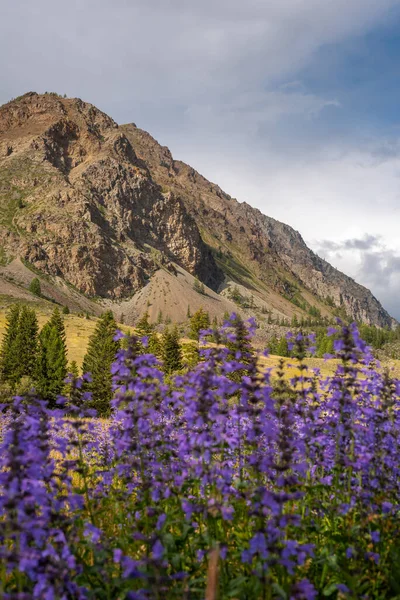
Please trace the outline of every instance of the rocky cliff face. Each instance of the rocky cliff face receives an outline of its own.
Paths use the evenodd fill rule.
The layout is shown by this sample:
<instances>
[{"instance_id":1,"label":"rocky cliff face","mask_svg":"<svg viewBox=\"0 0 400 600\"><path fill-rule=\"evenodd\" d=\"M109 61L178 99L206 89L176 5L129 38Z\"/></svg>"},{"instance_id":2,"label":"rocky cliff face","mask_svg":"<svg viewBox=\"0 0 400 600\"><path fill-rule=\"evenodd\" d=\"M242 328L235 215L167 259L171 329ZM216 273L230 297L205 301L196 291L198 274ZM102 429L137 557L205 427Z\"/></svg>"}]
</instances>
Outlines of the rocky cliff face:
<instances>
[{"instance_id":1,"label":"rocky cliff face","mask_svg":"<svg viewBox=\"0 0 400 600\"><path fill-rule=\"evenodd\" d=\"M196 221L201 231L205 233L208 244L215 249L216 256L222 257L221 266L236 264L236 276L239 281L252 288L255 280L300 306L311 303L309 297L304 303L304 297L309 292L314 296L316 304L329 309L337 309L355 320L380 326L393 326L395 322L368 289L358 284L320 258L307 247L300 234L288 226L264 215L258 210L229 196L216 185L208 181L187 164L174 160L168 148L161 146L147 133L132 125L126 125L122 128L140 158L145 161L155 181L178 194L183 198L189 212Z\"/></svg>"},{"instance_id":2,"label":"rocky cliff face","mask_svg":"<svg viewBox=\"0 0 400 600\"><path fill-rule=\"evenodd\" d=\"M172 193L164 193L152 179L145 164L138 159L129 141L113 120L94 107L79 100L62 99L53 95L39 95L31 93L0 108L0 240L5 256L19 256L44 273L61 277L84 294L117 299L131 295L162 265L172 268L171 261L177 263L212 287L218 286L222 276L202 238L195 222L180 199Z\"/></svg>"},{"instance_id":3,"label":"rocky cliff face","mask_svg":"<svg viewBox=\"0 0 400 600\"><path fill-rule=\"evenodd\" d=\"M109 117L91 105L76 99L65 99L53 94L40 95L30 92L0 108L0 262L5 263L17 256L39 272L60 278L87 296L115 300L130 298L162 267L173 273L175 263L216 291L230 279L249 291L265 307L275 308L282 314L302 313L314 305L329 316L335 308L362 322L391 327L393 321L372 294L316 256L293 229L266 216L247 204L238 202L184 163L174 160L168 148L161 146L147 133L132 125L119 126Z\"/></svg>"}]
</instances>

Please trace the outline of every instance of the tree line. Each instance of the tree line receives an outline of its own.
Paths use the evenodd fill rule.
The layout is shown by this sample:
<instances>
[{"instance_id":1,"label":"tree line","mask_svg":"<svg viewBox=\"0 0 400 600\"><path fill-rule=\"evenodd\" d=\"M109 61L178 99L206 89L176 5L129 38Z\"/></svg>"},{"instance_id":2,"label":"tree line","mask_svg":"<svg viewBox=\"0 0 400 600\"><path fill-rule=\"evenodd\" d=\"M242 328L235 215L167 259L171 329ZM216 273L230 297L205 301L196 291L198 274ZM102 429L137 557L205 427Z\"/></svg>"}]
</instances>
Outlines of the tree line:
<instances>
[{"instance_id":1,"label":"tree line","mask_svg":"<svg viewBox=\"0 0 400 600\"><path fill-rule=\"evenodd\" d=\"M58 395L69 395L73 384L66 382L67 374L72 382L79 377L80 371L75 361L68 363L68 354L64 321L59 309L55 308L48 322L39 330L36 311L24 305L16 304L11 306L7 313L5 331L0 349L0 381L7 386L10 394L27 392L33 388L38 396L48 401L50 407L55 407ZM150 322L147 311L135 324L136 347L137 353L152 353L160 360L161 367L167 375L192 368L200 361L199 343L200 331L218 325L215 319L212 324L208 312L201 309L189 317L189 341L182 342L180 331L176 325L172 327L166 326L162 333L156 332L156 325ZM84 392L90 392L92 399L89 405L97 410L100 415L108 415L113 391L112 384L111 366L118 351L128 338L120 340L116 338L117 324L111 311L107 311L98 319L94 332L89 338L87 350L83 360L81 373L91 373L91 378L84 381L80 389L80 396Z\"/></svg>"}]
</instances>

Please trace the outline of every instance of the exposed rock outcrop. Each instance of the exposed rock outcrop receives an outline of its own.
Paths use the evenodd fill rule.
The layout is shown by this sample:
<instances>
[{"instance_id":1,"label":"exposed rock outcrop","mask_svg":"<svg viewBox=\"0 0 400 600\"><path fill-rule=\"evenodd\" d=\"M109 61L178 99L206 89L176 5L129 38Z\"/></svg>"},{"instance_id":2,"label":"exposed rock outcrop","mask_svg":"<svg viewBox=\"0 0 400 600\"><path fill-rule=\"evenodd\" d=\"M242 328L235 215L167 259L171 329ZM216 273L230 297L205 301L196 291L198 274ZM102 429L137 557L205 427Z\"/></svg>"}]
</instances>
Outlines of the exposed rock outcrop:
<instances>
[{"instance_id":1,"label":"exposed rock outcrop","mask_svg":"<svg viewBox=\"0 0 400 600\"><path fill-rule=\"evenodd\" d=\"M291 228L232 198L185 163L174 160L168 148L161 146L147 133L132 125L118 126L112 119L93 106L78 99L66 99L53 94L40 95L30 92L0 108L0 243L3 260L18 257L45 274L59 278L85 295L116 301L133 297L162 266L172 274L177 264L216 291L228 280L236 282L249 291L253 302L265 311L271 309L288 316L317 306L326 316L340 310L354 319L379 326L392 326L394 321L369 291L335 269L311 251L298 233Z\"/></svg>"}]
</instances>

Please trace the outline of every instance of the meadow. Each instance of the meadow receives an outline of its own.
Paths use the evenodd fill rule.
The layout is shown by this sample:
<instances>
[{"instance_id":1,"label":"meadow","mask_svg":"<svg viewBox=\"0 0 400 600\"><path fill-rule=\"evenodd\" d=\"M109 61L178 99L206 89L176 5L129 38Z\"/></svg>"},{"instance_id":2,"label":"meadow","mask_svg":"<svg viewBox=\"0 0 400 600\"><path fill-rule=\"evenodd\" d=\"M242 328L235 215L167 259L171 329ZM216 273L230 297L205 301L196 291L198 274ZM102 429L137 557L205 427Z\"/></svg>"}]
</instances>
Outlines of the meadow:
<instances>
[{"instance_id":1,"label":"meadow","mask_svg":"<svg viewBox=\"0 0 400 600\"><path fill-rule=\"evenodd\" d=\"M221 329L220 343L202 348L202 359L195 368L175 376L165 376L155 356L137 353L137 341L127 338L112 367L114 392L110 419L97 419L81 379L74 381L68 398L60 398L58 410L49 410L46 403L32 397L18 397L2 411L0 461L0 597L7 599L182 599L223 599L252 600L333 598L400 599L400 411L400 381L378 367L355 326L340 325L335 335L335 358L324 373L312 362L314 336L294 335L288 340L294 357L288 361L256 356L251 347L252 323L245 337L228 324Z\"/></svg>"}]
</instances>

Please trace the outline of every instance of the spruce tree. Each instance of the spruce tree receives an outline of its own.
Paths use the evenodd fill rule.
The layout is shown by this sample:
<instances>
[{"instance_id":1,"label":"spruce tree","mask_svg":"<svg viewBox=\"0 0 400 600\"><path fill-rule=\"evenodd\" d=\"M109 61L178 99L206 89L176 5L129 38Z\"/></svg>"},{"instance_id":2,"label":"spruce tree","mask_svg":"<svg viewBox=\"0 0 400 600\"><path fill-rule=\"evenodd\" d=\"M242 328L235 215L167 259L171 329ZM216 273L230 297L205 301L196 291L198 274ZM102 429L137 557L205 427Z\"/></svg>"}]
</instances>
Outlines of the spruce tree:
<instances>
[{"instance_id":1,"label":"spruce tree","mask_svg":"<svg viewBox=\"0 0 400 600\"><path fill-rule=\"evenodd\" d=\"M68 366L68 383L65 384L64 392L66 396L71 402L75 404L80 401L81 394L81 390L77 388L76 383L79 377L79 369L76 361L72 361Z\"/></svg>"},{"instance_id":2,"label":"spruce tree","mask_svg":"<svg viewBox=\"0 0 400 600\"><path fill-rule=\"evenodd\" d=\"M285 337L281 337L278 344L276 351L277 355L281 356L282 357L288 357L289 355L288 345L287 341Z\"/></svg>"},{"instance_id":3,"label":"spruce tree","mask_svg":"<svg viewBox=\"0 0 400 600\"><path fill-rule=\"evenodd\" d=\"M110 412L111 407L110 404L112 396L112 378L110 370L116 353L120 347L120 342L114 340L117 328L117 326L111 311L106 311L100 318L92 335L89 340L88 348L83 363L83 373L91 373L92 381L85 384L85 390L92 392L92 407L95 408L100 416L107 416Z\"/></svg>"},{"instance_id":4,"label":"spruce tree","mask_svg":"<svg viewBox=\"0 0 400 600\"><path fill-rule=\"evenodd\" d=\"M172 330L166 329L163 334L162 341L162 354L163 368L165 373L170 374L181 369L182 369L182 352L177 327L174 327Z\"/></svg>"},{"instance_id":5,"label":"spruce tree","mask_svg":"<svg viewBox=\"0 0 400 600\"><path fill-rule=\"evenodd\" d=\"M73 377L78 378L79 376L79 369L76 361L74 360L69 364L68 369L68 374L71 374Z\"/></svg>"},{"instance_id":6,"label":"spruce tree","mask_svg":"<svg viewBox=\"0 0 400 600\"><path fill-rule=\"evenodd\" d=\"M40 298L42 294L40 280L37 278L33 278L29 286L29 291Z\"/></svg>"},{"instance_id":7,"label":"spruce tree","mask_svg":"<svg viewBox=\"0 0 400 600\"><path fill-rule=\"evenodd\" d=\"M14 304L9 309L6 316L6 326L0 353L0 366L1 378L3 382L8 382L15 386L17 378L16 342L19 328L20 306L19 304Z\"/></svg>"},{"instance_id":8,"label":"spruce tree","mask_svg":"<svg viewBox=\"0 0 400 600\"><path fill-rule=\"evenodd\" d=\"M199 348L197 343L193 341L182 344L182 363L184 367L190 369L194 367L199 363L200 357L199 352Z\"/></svg>"},{"instance_id":9,"label":"spruce tree","mask_svg":"<svg viewBox=\"0 0 400 600\"><path fill-rule=\"evenodd\" d=\"M213 341L217 344L219 343L220 339L220 333L219 329L218 320L216 316L214 316L212 323L213 336L212 337Z\"/></svg>"},{"instance_id":10,"label":"spruce tree","mask_svg":"<svg viewBox=\"0 0 400 600\"><path fill-rule=\"evenodd\" d=\"M252 365L254 362L254 352L249 337L248 330L241 316L237 314L232 318L230 320L230 324L233 330L233 339L228 339L226 346L230 351L231 358L239 360L239 362L245 365L245 368L232 373L231 378L235 381L240 381L243 376L247 374L248 370L246 367Z\"/></svg>"},{"instance_id":11,"label":"spruce tree","mask_svg":"<svg viewBox=\"0 0 400 600\"><path fill-rule=\"evenodd\" d=\"M35 371L38 348L38 323L36 313L33 309L23 306L20 312L17 337L16 338L15 358L16 364L16 380L19 381L24 376L33 377Z\"/></svg>"},{"instance_id":12,"label":"spruce tree","mask_svg":"<svg viewBox=\"0 0 400 600\"><path fill-rule=\"evenodd\" d=\"M193 287L194 290L199 293L203 295L205 295L205 287L203 283L201 282L200 281L197 276L196 276L194 280Z\"/></svg>"},{"instance_id":13,"label":"spruce tree","mask_svg":"<svg viewBox=\"0 0 400 600\"><path fill-rule=\"evenodd\" d=\"M194 313L190 320L190 331L189 336L190 338L198 341L201 330L210 328L210 320L209 313L202 308Z\"/></svg>"},{"instance_id":14,"label":"spruce tree","mask_svg":"<svg viewBox=\"0 0 400 600\"><path fill-rule=\"evenodd\" d=\"M66 352L67 351L66 338L66 333L63 319L58 308L55 308L52 314L50 321L50 325L56 328L62 341L65 351Z\"/></svg>"},{"instance_id":15,"label":"spruce tree","mask_svg":"<svg viewBox=\"0 0 400 600\"><path fill-rule=\"evenodd\" d=\"M36 363L35 378L39 395L50 402L50 406L55 406L55 401L58 395L62 393L67 372L67 362L65 342L56 323L52 319L45 324L40 333L39 340L38 358Z\"/></svg>"},{"instance_id":16,"label":"spruce tree","mask_svg":"<svg viewBox=\"0 0 400 600\"><path fill-rule=\"evenodd\" d=\"M270 354L275 355L277 352L278 340L275 334L273 336L269 342L268 345L268 347Z\"/></svg>"},{"instance_id":17,"label":"spruce tree","mask_svg":"<svg viewBox=\"0 0 400 600\"><path fill-rule=\"evenodd\" d=\"M234 331L234 340L228 342L228 347L233 350L241 353L244 357L248 354L252 354L252 349L251 344L249 338L248 330L242 318L239 314L235 314L234 318L230 320L230 324Z\"/></svg>"},{"instance_id":18,"label":"spruce tree","mask_svg":"<svg viewBox=\"0 0 400 600\"><path fill-rule=\"evenodd\" d=\"M152 354L158 358L162 358L162 346L160 338L158 334L154 331L153 331L149 334L148 339L148 345L145 353Z\"/></svg>"},{"instance_id":19,"label":"spruce tree","mask_svg":"<svg viewBox=\"0 0 400 600\"><path fill-rule=\"evenodd\" d=\"M137 323L135 327L136 335L140 338L147 336L151 333L153 329L153 325L149 323L149 313L146 311Z\"/></svg>"}]
</instances>

